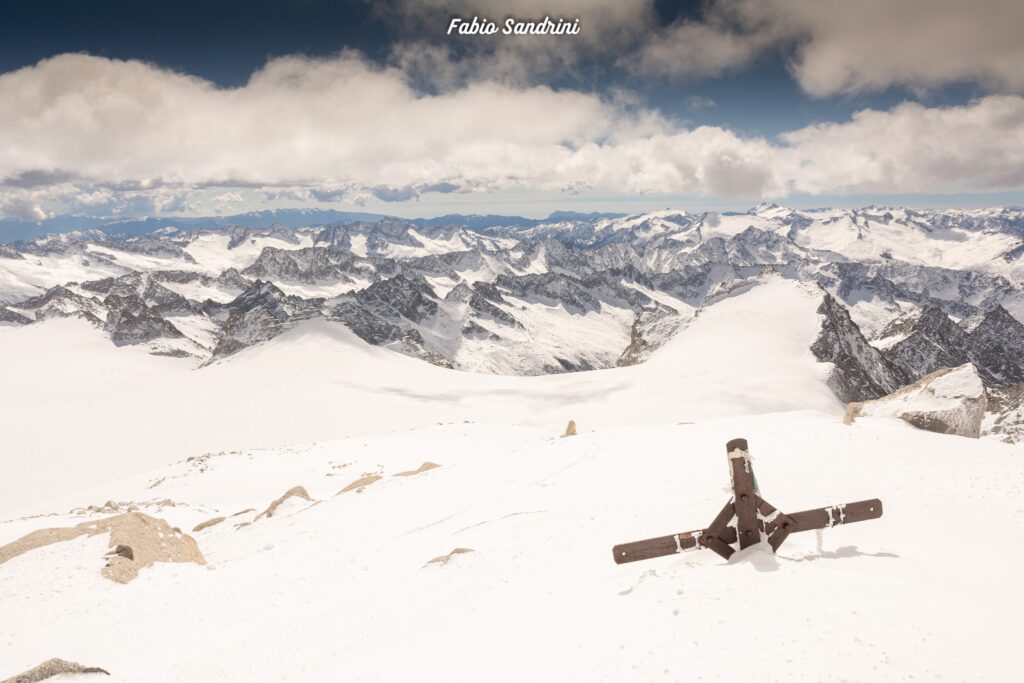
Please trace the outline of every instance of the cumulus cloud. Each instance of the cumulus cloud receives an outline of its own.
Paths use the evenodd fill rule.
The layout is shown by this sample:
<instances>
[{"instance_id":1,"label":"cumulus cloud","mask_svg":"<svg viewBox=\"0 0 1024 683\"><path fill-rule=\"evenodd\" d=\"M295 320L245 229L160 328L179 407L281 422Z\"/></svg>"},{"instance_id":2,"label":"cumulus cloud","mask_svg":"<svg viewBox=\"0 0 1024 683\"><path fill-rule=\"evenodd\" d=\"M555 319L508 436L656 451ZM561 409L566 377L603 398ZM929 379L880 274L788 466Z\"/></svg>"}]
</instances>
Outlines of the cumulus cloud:
<instances>
[{"instance_id":1,"label":"cumulus cloud","mask_svg":"<svg viewBox=\"0 0 1024 683\"><path fill-rule=\"evenodd\" d=\"M0 216L5 216L11 218L32 222L36 222L41 221L49 217L49 214L38 204L26 198L20 197L12 197L5 200L0 199Z\"/></svg>"},{"instance_id":2,"label":"cumulus cloud","mask_svg":"<svg viewBox=\"0 0 1024 683\"><path fill-rule=\"evenodd\" d=\"M489 82L475 82L433 94L414 89L402 69L373 65L354 52L321 61L289 56L271 61L243 87L223 90L206 81L139 62L67 54L0 76L0 204L5 215L38 216L57 204L113 213L186 211L195 207L195 192L207 192L214 204L236 199L243 188L270 199L325 202L410 201L427 192L469 192L514 189L574 192L593 190L618 193L733 196L748 198L779 197L788 193L909 192L1015 189L1024 187L1024 99L1015 95L991 96L961 107L933 108L908 103L887 111L862 111L846 122L818 125L787 133L778 140L742 136L717 126L687 128L637 104L628 97L602 98L592 93Z\"/></svg>"},{"instance_id":3,"label":"cumulus cloud","mask_svg":"<svg viewBox=\"0 0 1024 683\"><path fill-rule=\"evenodd\" d=\"M1024 188L1024 98L1017 96L991 96L966 106L931 109L916 103L905 103L889 111L866 110L855 114L852 121L840 124L821 124L784 134L786 145L780 152L789 170L791 187L804 192L924 192Z\"/></svg>"}]
</instances>

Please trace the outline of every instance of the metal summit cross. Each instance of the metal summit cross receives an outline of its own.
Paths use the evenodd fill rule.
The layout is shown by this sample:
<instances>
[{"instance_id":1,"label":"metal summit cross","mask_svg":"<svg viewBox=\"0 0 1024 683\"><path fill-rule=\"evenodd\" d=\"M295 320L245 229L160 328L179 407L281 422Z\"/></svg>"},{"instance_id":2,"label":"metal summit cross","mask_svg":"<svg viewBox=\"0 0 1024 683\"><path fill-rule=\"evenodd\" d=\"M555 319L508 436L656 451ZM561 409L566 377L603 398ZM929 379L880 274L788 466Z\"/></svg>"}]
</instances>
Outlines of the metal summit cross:
<instances>
[{"instance_id":1,"label":"metal summit cross","mask_svg":"<svg viewBox=\"0 0 1024 683\"><path fill-rule=\"evenodd\" d=\"M773 551L777 550L791 533L825 528L878 518L882 516L882 502L877 499L868 500L785 514L761 498L753 473L747 440L740 438L729 441L726 445L732 480L733 496L706 529L687 532L618 545L613 548L614 561L619 564L654 558L707 547L728 560L736 550L730 545L738 541L740 550L762 541L762 531Z\"/></svg>"}]
</instances>

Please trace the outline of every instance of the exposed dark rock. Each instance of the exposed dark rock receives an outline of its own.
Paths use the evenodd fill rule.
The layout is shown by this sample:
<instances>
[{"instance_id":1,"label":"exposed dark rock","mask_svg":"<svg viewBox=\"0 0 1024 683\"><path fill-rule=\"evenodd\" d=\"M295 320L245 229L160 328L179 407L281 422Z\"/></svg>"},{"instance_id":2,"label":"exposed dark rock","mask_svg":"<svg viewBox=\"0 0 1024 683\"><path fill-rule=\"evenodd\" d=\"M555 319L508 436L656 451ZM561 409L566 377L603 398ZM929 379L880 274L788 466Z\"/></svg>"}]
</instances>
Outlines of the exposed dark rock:
<instances>
[{"instance_id":1,"label":"exposed dark rock","mask_svg":"<svg viewBox=\"0 0 1024 683\"><path fill-rule=\"evenodd\" d=\"M863 401L878 398L894 391L905 383L905 378L901 371L886 360L879 351L869 344L851 318L849 312L830 295L826 294L816 312L824 316L821 331L811 347L811 351L819 361L832 363L834 367L828 379L829 386L842 402Z\"/></svg>"},{"instance_id":2,"label":"exposed dark rock","mask_svg":"<svg viewBox=\"0 0 1024 683\"><path fill-rule=\"evenodd\" d=\"M28 324L34 322L26 316L11 310L5 307L0 306L0 323L16 324L21 325Z\"/></svg>"},{"instance_id":3,"label":"exposed dark rock","mask_svg":"<svg viewBox=\"0 0 1024 683\"><path fill-rule=\"evenodd\" d=\"M364 260L347 251L332 248L314 247L293 250L265 247L254 263L243 270L241 275L265 279L281 279L287 281L314 283L325 281L345 283L353 282L351 275L361 270L372 274L372 267Z\"/></svg>"},{"instance_id":4,"label":"exposed dark rock","mask_svg":"<svg viewBox=\"0 0 1024 683\"><path fill-rule=\"evenodd\" d=\"M499 275L495 283L498 287L506 290L513 296L530 301L537 301L547 303L560 303L571 312L580 314L590 311L601 311L601 303L583 284L574 278L560 273L551 272L542 274L532 274L519 276Z\"/></svg>"},{"instance_id":5,"label":"exposed dark rock","mask_svg":"<svg viewBox=\"0 0 1024 683\"><path fill-rule=\"evenodd\" d=\"M173 324L163 318L137 295L133 294L126 296L111 293L103 300L108 310L105 326L117 346L143 343L161 338L182 338L182 334Z\"/></svg>"},{"instance_id":6,"label":"exposed dark rock","mask_svg":"<svg viewBox=\"0 0 1024 683\"><path fill-rule=\"evenodd\" d=\"M48 289L44 294L29 298L11 307L27 317L32 316L37 320L41 320L54 317L76 316L80 314L93 322L99 322L104 314L104 307L101 301L94 298L80 295L64 286L59 285Z\"/></svg>"},{"instance_id":7,"label":"exposed dark rock","mask_svg":"<svg viewBox=\"0 0 1024 683\"><path fill-rule=\"evenodd\" d=\"M630 333L630 342L616 362L616 367L624 367L634 365L642 361L647 345L647 344L638 330L640 322L640 315L632 322Z\"/></svg>"},{"instance_id":8,"label":"exposed dark rock","mask_svg":"<svg viewBox=\"0 0 1024 683\"><path fill-rule=\"evenodd\" d=\"M891 322L879 335L881 342L886 345L882 352L886 359L901 369L906 377L916 379L942 368L957 367L968 361L968 335L937 307L927 306Z\"/></svg>"},{"instance_id":9,"label":"exposed dark rock","mask_svg":"<svg viewBox=\"0 0 1024 683\"><path fill-rule=\"evenodd\" d=\"M320 315L323 299L306 299L287 295L273 283L256 280L235 299L225 305L208 305L205 310L214 315L226 315L221 331L221 337L213 352L213 357L218 358L234 353L241 349L273 338L290 327L293 322Z\"/></svg>"},{"instance_id":10,"label":"exposed dark rock","mask_svg":"<svg viewBox=\"0 0 1024 683\"><path fill-rule=\"evenodd\" d=\"M1024 384L1014 384L987 388L989 399L984 425L985 433L1006 442L1015 443L1024 440Z\"/></svg>"},{"instance_id":11,"label":"exposed dark rock","mask_svg":"<svg viewBox=\"0 0 1024 683\"><path fill-rule=\"evenodd\" d=\"M127 545L119 544L107 554L123 557L130 560L134 560L134 553L131 547Z\"/></svg>"},{"instance_id":12,"label":"exposed dark rock","mask_svg":"<svg viewBox=\"0 0 1024 683\"><path fill-rule=\"evenodd\" d=\"M437 298L433 290L423 277L411 278L404 275L397 276L378 282L356 293L354 299L367 309L379 315L389 317L398 315L412 322L421 322L427 317L436 314L438 309Z\"/></svg>"},{"instance_id":13,"label":"exposed dark rock","mask_svg":"<svg viewBox=\"0 0 1024 683\"><path fill-rule=\"evenodd\" d=\"M1002 306L997 305L969 322L967 331L955 323L938 308L930 306L892 321L881 333L879 343L883 348L883 355L902 370L908 378L917 379L940 368L957 366L967 362L973 363L984 382L991 386L1024 382L1024 326L1010 315Z\"/></svg>"},{"instance_id":14,"label":"exposed dark rock","mask_svg":"<svg viewBox=\"0 0 1024 683\"><path fill-rule=\"evenodd\" d=\"M1000 385L1024 382L1024 326L1014 318L1001 306L997 305L986 313L982 319L969 333L969 359L978 368L983 380L992 385Z\"/></svg>"}]
</instances>

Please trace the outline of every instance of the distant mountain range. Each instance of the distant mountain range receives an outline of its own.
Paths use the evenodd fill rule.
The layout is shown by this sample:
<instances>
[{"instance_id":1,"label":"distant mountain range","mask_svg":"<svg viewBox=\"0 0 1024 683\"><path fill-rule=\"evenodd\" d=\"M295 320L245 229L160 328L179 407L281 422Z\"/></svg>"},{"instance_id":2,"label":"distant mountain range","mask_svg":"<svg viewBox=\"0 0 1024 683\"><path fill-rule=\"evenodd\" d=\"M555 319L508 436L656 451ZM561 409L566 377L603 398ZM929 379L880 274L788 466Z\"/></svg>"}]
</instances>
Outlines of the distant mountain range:
<instances>
[{"instance_id":1,"label":"distant mountain range","mask_svg":"<svg viewBox=\"0 0 1024 683\"><path fill-rule=\"evenodd\" d=\"M830 386L843 401L876 398L941 367L972 362L987 385L1003 387L1024 383L1024 211L1016 209L922 211L902 208L794 210L767 203L740 215L665 211L628 216L560 213L545 222L496 216L456 216L417 222L334 212L278 211L244 215L254 226L223 225L171 224L164 218L96 227L0 246L0 325L26 325L55 316L79 316L106 330L115 345L144 345L156 354L190 356L206 364L272 338L311 317L346 325L365 341L445 367L498 374L544 374L637 364L708 308L773 276L815 284L820 292L821 332L810 352L834 366Z\"/></svg>"},{"instance_id":2,"label":"distant mountain range","mask_svg":"<svg viewBox=\"0 0 1024 683\"><path fill-rule=\"evenodd\" d=\"M45 236L79 231L98 230L112 236L134 236L150 234L170 228L182 231L228 227L267 228L276 226L296 228L314 225L336 225L384 220L405 220L383 214L339 211L327 209L275 209L224 216L184 217L177 216L128 218L94 217L67 215L53 217L40 221L29 221L11 218L0 219L0 244L36 239ZM620 217L626 214L604 213L580 213L568 211L555 211L546 219L532 219L516 216L451 214L439 217L410 219L409 223L422 226L461 225L477 231L497 227L530 227L546 222L569 221L582 221Z\"/></svg>"}]
</instances>

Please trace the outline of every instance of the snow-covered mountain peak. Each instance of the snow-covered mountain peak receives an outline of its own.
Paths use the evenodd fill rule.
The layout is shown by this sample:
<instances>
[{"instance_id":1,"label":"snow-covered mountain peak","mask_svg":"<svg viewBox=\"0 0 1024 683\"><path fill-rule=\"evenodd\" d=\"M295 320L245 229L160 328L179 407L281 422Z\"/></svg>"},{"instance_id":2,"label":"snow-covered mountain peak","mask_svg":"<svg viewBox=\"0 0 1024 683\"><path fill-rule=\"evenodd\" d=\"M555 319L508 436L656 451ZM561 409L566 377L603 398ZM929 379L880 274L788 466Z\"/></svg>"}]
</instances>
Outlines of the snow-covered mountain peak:
<instances>
[{"instance_id":1,"label":"snow-covered mountain peak","mask_svg":"<svg viewBox=\"0 0 1024 683\"><path fill-rule=\"evenodd\" d=\"M745 213L693 213L668 209L625 216L564 215L551 222L504 219L505 225L473 228L444 221L366 220L292 228L268 216L263 227L234 226L119 237L93 230L6 248L0 263L0 315L6 328L54 315L80 315L110 327L111 334L149 346L155 352L189 353L205 362L271 339L312 316L346 325L367 342L435 363L484 372L532 374L613 367L625 357L637 362L729 292L769 268L791 280L819 284L847 309L865 338L876 338L892 320L929 306L957 320L975 319L999 304L1019 320L1024 316L1024 238L1016 231L1020 210L917 210L894 207L800 210L765 203ZM1013 336L1005 321L998 328Z\"/></svg>"}]
</instances>

